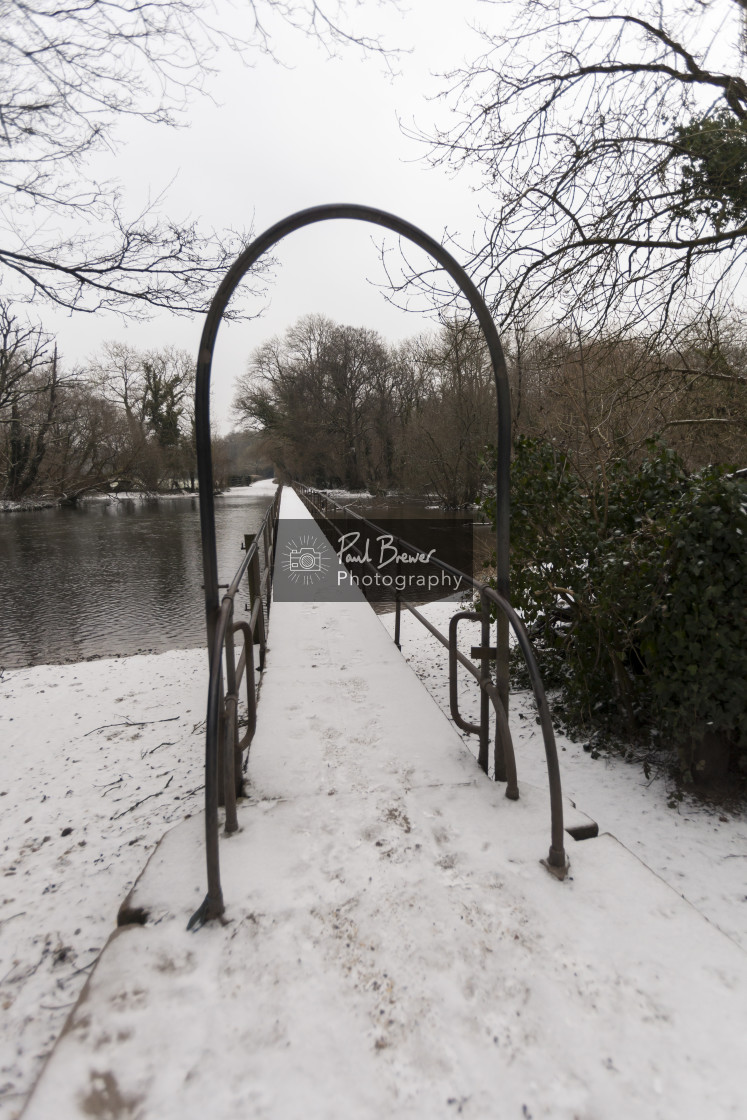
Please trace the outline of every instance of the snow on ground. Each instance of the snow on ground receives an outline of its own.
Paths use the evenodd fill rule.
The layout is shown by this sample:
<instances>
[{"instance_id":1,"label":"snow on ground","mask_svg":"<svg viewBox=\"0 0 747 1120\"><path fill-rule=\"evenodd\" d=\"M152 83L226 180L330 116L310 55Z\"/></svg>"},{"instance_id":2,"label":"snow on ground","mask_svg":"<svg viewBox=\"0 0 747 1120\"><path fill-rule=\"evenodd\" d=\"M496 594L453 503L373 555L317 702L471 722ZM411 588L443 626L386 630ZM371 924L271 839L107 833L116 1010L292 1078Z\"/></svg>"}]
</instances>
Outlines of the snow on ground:
<instances>
[{"instance_id":1,"label":"snow on ground","mask_svg":"<svg viewBox=\"0 0 747 1120\"><path fill-rule=\"evenodd\" d=\"M321 492L325 494L334 501L343 501L371 499L374 495L365 490L359 491L355 491L339 488L325 489Z\"/></svg>"},{"instance_id":2,"label":"snow on ground","mask_svg":"<svg viewBox=\"0 0 747 1120\"><path fill-rule=\"evenodd\" d=\"M202 805L206 655L204 650L181 650L164 654L15 670L0 675L0 808L1 830L0 949L0 1116L5 1120L16 1117L29 1090L116 921L118 908L165 829Z\"/></svg>"},{"instance_id":3,"label":"snow on ground","mask_svg":"<svg viewBox=\"0 0 747 1120\"><path fill-rule=\"evenodd\" d=\"M739 1120L745 1113L744 1057L747 1034L747 956L609 835L569 845L571 873L561 884L539 864L549 842L547 783L521 784L521 800L508 802L501 787L486 779L364 602L274 604L266 668L238 833L219 841L227 919L190 934L185 925L204 894L203 824L197 815L169 832L136 886L133 905L148 911L148 923L121 930L112 938L33 1095L23 1120L79 1120L90 1115L158 1120L370 1120L500 1116L509 1120ZM537 734L520 744L521 756L541 749ZM286 516L297 516L293 501L283 500Z\"/></svg>"},{"instance_id":4,"label":"snow on ground","mask_svg":"<svg viewBox=\"0 0 747 1120\"><path fill-rule=\"evenodd\" d=\"M225 493L232 496L249 495L257 496L260 495L266 495L270 496L274 495L278 487L278 483L271 479L261 479L247 486L240 486L230 487Z\"/></svg>"},{"instance_id":5,"label":"snow on ground","mask_svg":"<svg viewBox=\"0 0 747 1120\"><path fill-rule=\"evenodd\" d=\"M85 505L101 503L109 504L121 501L141 501L145 503L167 499L193 499L198 495L198 490L175 489L171 490L152 491L128 490L104 492L94 492L82 496L79 500L81 504Z\"/></svg>"},{"instance_id":6,"label":"snow on ground","mask_svg":"<svg viewBox=\"0 0 747 1120\"><path fill-rule=\"evenodd\" d=\"M614 757L592 759L578 742L557 735L563 790L579 809L597 821L601 832L610 832L727 935L747 951L747 811L736 813L714 810L688 797L670 807L672 787L663 776L647 779L639 765ZM403 654L445 713L449 713L448 652L407 610L402 613L401 643ZM534 699L530 692L512 693L510 715L519 779L541 786L547 781L540 736L536 734ZM460 711L469 722L479 722L479 698L476 684L466 671L459 668ZM448 621L455 609L454 603L433 603L418 609L444 633L448 634ZM460 648L468 654L470 645L480 645L480 625L466 621L459 624ZM394 614L378 616L390 634L394 633ZM477 750L476 736L462 735L474 754Z\"/></svg>"},{"instance_id":7,"label":"snow on ground","mask_svg":"<svg viewBox=\"0 0 747 1120\"><path fill-rule=\"evenodd\" d=\"M13 1120L116 921L116 912L164 829L201 808L206 673L204 650L189 650L159 655L17 670L0 677L0 748L2 755L0 802L3 884L0 909L0 1118ZM667 782L659 778L648 782L640 769L615 758L592 760L579 745L561 737L559 745L564 791L605 830L609 831L742 948L747 948L747 817L711 811L687 800L669 809ZM402 653L445 711L449 711L445 651L413 618L403 616ZM541 741L535 732L531 697L512 698L512 718L520 780L545 785ZM476 691L460 670L460 704L467 719L476 713ZM432 622L444 626L454 604L434 604L423 609ZM466 622L461 631L464 649L472 640ZM391 816L386 826L395 835L402 826ZM380 618L391 633L392 616Z\"/></svg>"},{"instance_id":8,"label":"snow on ground","mask_svg":"<svg viewBox=\"0 0 747 1120\"><path fill-rule=\"evenodd\" d=\"M174 490L150 493L139 491L122 491L103 493L94 493L83 497L84 502L114 502L122 500L136 500L149 501L163 499L193 498L198 495L198 491L178 489ZM274 495L278 484L271 479L261 479L248 485L229 487L220 493L233 496L250 495Z\"/></svg>"},{"instance_id":9,"label":"snow on ground","mask_svg":"<svg viewBox=\"0 0 747 1120\"><path fill-rule=\"evenodd\" d=\"M0 513L29 512L52 508L58 504L57 501L40 499L39 500L29 499L25 501L13 501L4 499L0 501Z\"/></svg>"}]
</instances>

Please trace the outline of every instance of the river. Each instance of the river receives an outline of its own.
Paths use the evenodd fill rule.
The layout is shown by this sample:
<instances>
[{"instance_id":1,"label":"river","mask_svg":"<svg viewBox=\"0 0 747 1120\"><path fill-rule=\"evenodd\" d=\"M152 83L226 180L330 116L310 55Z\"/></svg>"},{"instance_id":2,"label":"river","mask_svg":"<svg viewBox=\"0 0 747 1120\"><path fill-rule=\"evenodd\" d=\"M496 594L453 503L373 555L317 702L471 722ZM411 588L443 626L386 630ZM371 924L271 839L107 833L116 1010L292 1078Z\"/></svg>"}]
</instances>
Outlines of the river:
<instances>
[{"instance_id":1,"label":"river","mask_svg":"<svg viewBox=\"0 0 747 1120\"><path fill-rule=\"evenodd\" d=\"M195 647L205 642L198 498L180 496L153 500L91 500L74 507L0 515L0 601L2 605L2 625L0 629L0 669ZM256 530L272 497L242 489L216 497L216 523L220 582L228 582L240 563L243 535Z\"/></svg>"},{"instance_id":2,"label":"river","mask_svg":"<svg viewBox=\"0 0 747 1120\"><path fill-rule=\"evenodd\" d=\"M0 669L197 647L205 641L198 497L182 495L151 500L137 499L89 500L74 508L58 508L0 515L0 601L3 605L0 632ZM227 583L240 563L243 535L257 530L272 496L244 487L216 497L216 524L220 583ZM440 518L447 516L431 503L400 498L356 498L335 494L336 501L348 503L369 518ZM244 608L241 595L237 600L238 613Z\"/></svg>"}]
</instances>

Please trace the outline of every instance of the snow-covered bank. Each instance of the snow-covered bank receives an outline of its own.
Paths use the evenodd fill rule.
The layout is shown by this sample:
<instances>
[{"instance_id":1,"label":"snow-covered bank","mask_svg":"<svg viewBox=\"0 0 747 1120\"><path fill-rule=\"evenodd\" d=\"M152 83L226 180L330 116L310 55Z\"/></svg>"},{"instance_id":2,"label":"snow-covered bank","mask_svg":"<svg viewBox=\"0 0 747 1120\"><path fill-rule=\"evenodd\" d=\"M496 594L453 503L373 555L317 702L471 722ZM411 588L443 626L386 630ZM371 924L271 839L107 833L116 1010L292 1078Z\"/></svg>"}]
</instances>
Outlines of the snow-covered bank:
<instances>
[{"instance_id":1,"label":"snow-covered bank","mask_svg":"<svg viewBox=\"0 0 747 1120\"><path fill-rule=\"evenodd\" d=\"M261 479L247 486L230 487L225 493L232 496L244 495L263 496L273 496L277 490L278 484L274 479Z\"/></svg>"},{"instance_id":2,"label":"snow-covered bank","mask_svg":"<svg viewBox=\"0 0 747 1120\"><path fill-rule=\"evenodd\" d=\"M202 805L206 655L202 649L59 666L43 666L6 672L0 678L0 737L1 749L0 806L3 884L0 905L0 1114L4 1120L14 1119L115 923L118 907L165 829Z\"/></svg>"},{"instance_id":3,"label":"snow-covered bank","mask_svg":"<svg viewBox=\"0 0 747 1120\"><path fill-rule=\"evenodd\" d=\"M108 504L123 501L137 501L148 502L164 500L196 499L200 493L196 490L174 490L150 492L140 491L124 491L94 492L83 495L78 499L81 504L98 503ZM64 499L22 499L15 501L3 498L0 502L0 513L32 512L56 507L64 504ZM232 496L249 495L256 496L273 495L277 487L277 483L270 479L263 479L246 486L230 487L219 494Z\"/></svg>"},{"instance_id":4,"label":"snow-covered bank","mask_svg":"<svg viewBox=\"0 0 747 1120\"><path fill-rule=\"evenodd\" d=\"M53 500L42 499L34 500L33 499L17 501L6 499L0 500L0 513L32 512L52 508L60 504Z\"/></svg>"},{"instance_id":5,"label":"snow-covered bank","mask_svg":"<svg viewBox=\"0 0 747 1120\"><path fill-rule=\"evenodd\" d=\"M557 735L564 794L599 824L600 832L610 832L735 942L747 951L747 811L737 813L715 810L692 798L672 799L672 786L662 777L646 778L640 766L615 757L592 759L578 742ZM449 713L448 652L407 610L402 615L401 641L403 654L445 713ZM530 693L512 693L510 720L515 746L519 779L542 786L546 781L545 761L536 732L534 700ZM474 681L464 670L459 670L460 710L467 721L479 722L479 695ZM418 609L446 635L455 604L439 602ZM460 648L469 654L469 646L480 643L479 624L460 623ZM382 624L394 635L394 615L379 615ZM461 736L475 755L478 743L474 736Z\"/></svg>"}]
</instances>

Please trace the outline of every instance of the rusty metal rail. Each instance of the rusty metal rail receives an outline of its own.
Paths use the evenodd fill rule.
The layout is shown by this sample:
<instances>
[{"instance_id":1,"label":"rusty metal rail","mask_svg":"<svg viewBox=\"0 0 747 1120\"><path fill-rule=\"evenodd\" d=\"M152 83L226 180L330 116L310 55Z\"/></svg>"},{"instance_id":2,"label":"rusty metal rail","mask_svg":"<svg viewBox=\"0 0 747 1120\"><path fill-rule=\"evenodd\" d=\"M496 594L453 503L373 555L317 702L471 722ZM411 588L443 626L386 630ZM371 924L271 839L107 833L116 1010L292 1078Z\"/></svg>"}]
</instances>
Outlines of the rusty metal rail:
<instances>
[{"instance_id":1,"label":"rusty metal rail","mask_svg":"<svg viewBox=\"0 0 747 1120\"><path fill-rule=\"evenodd\" d=\"M491 616L502 614L512 628L528 669L540 721L547 765L551 816L551 842L547 859L543 861L550 871L559 878L564 878L568 867L564 844L562 792L557 752L549 707L534 653L524 624L506 598L494 589L435 557L431 557L429 563L440 570L462 578L473 590L480 603L480 612L458 610L451 619L448 636L444 635L410 602L402 598L398 590L395 596L395 644L401 649L401 611L404 606L449 652L450 714L459 728L479 737L478 763L485 773L489 773L490 704L494 710L495 728L493 759L493 780L506 782L506 797L516 801L519 797L516 762L505 706L501 697L502 690L493 678L490 668L490 636ZM329 514L333 513L339 518L352 518L375 530L380 528L349 507L338 505L323 492L295 483L294 488L314 518L339 536L341 531ZM472 724L463 719L458 708L457 665L462 665L477 681L481 691L480 724ZM464 620L481 621L481 646L472 653L479 655L479 668L457 647L458 623ZM399 551L415 555L422 554L419 547L391 534ZM373 571L375 567L358 549L348 548L358 554L361 563Z\"/></svg>"},{"instance_id":2,"label":"rusty metal rail","mask_svg":"<svg viewBox=\"0 0 747 1120\"><path fill-rule=\"evenodd\" d=\"M254 646L259 645L258 667L261 672L264 666L281 490L280 486L256 535L247 535L244 540L245 556L221 601L209 654L210 671L205 740L205 830L208 891L205 898L188 923L188 929L197 928L205 922L223 915L224 907L220 876L218 807L225 805L225 835L238 830L237 801L243 789L243 752L250 746L256 727L257 694ZM234 621L234 601L245 574L248 578L249 602L249 620ZM246 681L247 726L244 736L239 735L238 705L242 679ZM243 638L240 656L237 664L235 640L237 633Z\"/></svg>"}]
</instances>

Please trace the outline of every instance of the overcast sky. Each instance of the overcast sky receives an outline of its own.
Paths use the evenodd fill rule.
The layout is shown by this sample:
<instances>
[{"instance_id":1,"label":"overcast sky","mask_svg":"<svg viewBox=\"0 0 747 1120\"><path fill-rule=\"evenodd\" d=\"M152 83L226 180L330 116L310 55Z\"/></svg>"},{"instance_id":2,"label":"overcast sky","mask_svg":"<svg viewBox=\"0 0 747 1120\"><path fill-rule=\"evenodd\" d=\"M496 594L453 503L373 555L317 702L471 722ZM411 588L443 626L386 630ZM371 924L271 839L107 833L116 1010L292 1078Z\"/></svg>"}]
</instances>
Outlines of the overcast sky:
<instances>
[{"instance_id":1,"label":"overcast sky","mask_svg":"<svg viewBox=\"0 0 747 1120\"><path fill-rule=\"evenodd\" d=\"M168 186L168 212L178 221L190 216L217 230L253 226L256 234L296 210L327 202L355 202L393 211L440 240L447 231L467 243L480 224L475 183L468 173L456 177L425 166L425 148L404 135L400 125L426 128L449 119L444 104L430 100L445 84L434 76L480 54L480 41L469 24L507 16L510 5L481 5L478 0L407 0L401 11L366 0L361 9L349 6L348 25L365 33L378 32L388 44L405 48L391 77L380 57L363 58L353 45L331 60L320 46L276 23L272 43L283 64L257 54L251 66L227 50L218 59L220 71L208 84L215 102L199 97L190 103L188 127L177 130L138 124L121 130L119 151L96 162L97 176L121 178L133 211ZM214 369L214 419L223 431L229 425L233 377L244 369L251 350L307 313L321 313L346 324L374 327L390 340L408 337L431 325L425 316L394 310L374 285L383 280L377 247L385 236L374 227L352 222L330 222L292 235L276 251L282 265L265 301L256 301L251 310L269 305L259 321L221 327ZM175 344L196 352L202 321L161 314L148 323L123 323L117 316L44 314L45 325L56 332L67 362L82 361L108 339L116 338L141 348Z\"/></svg>"}]
</instances>

